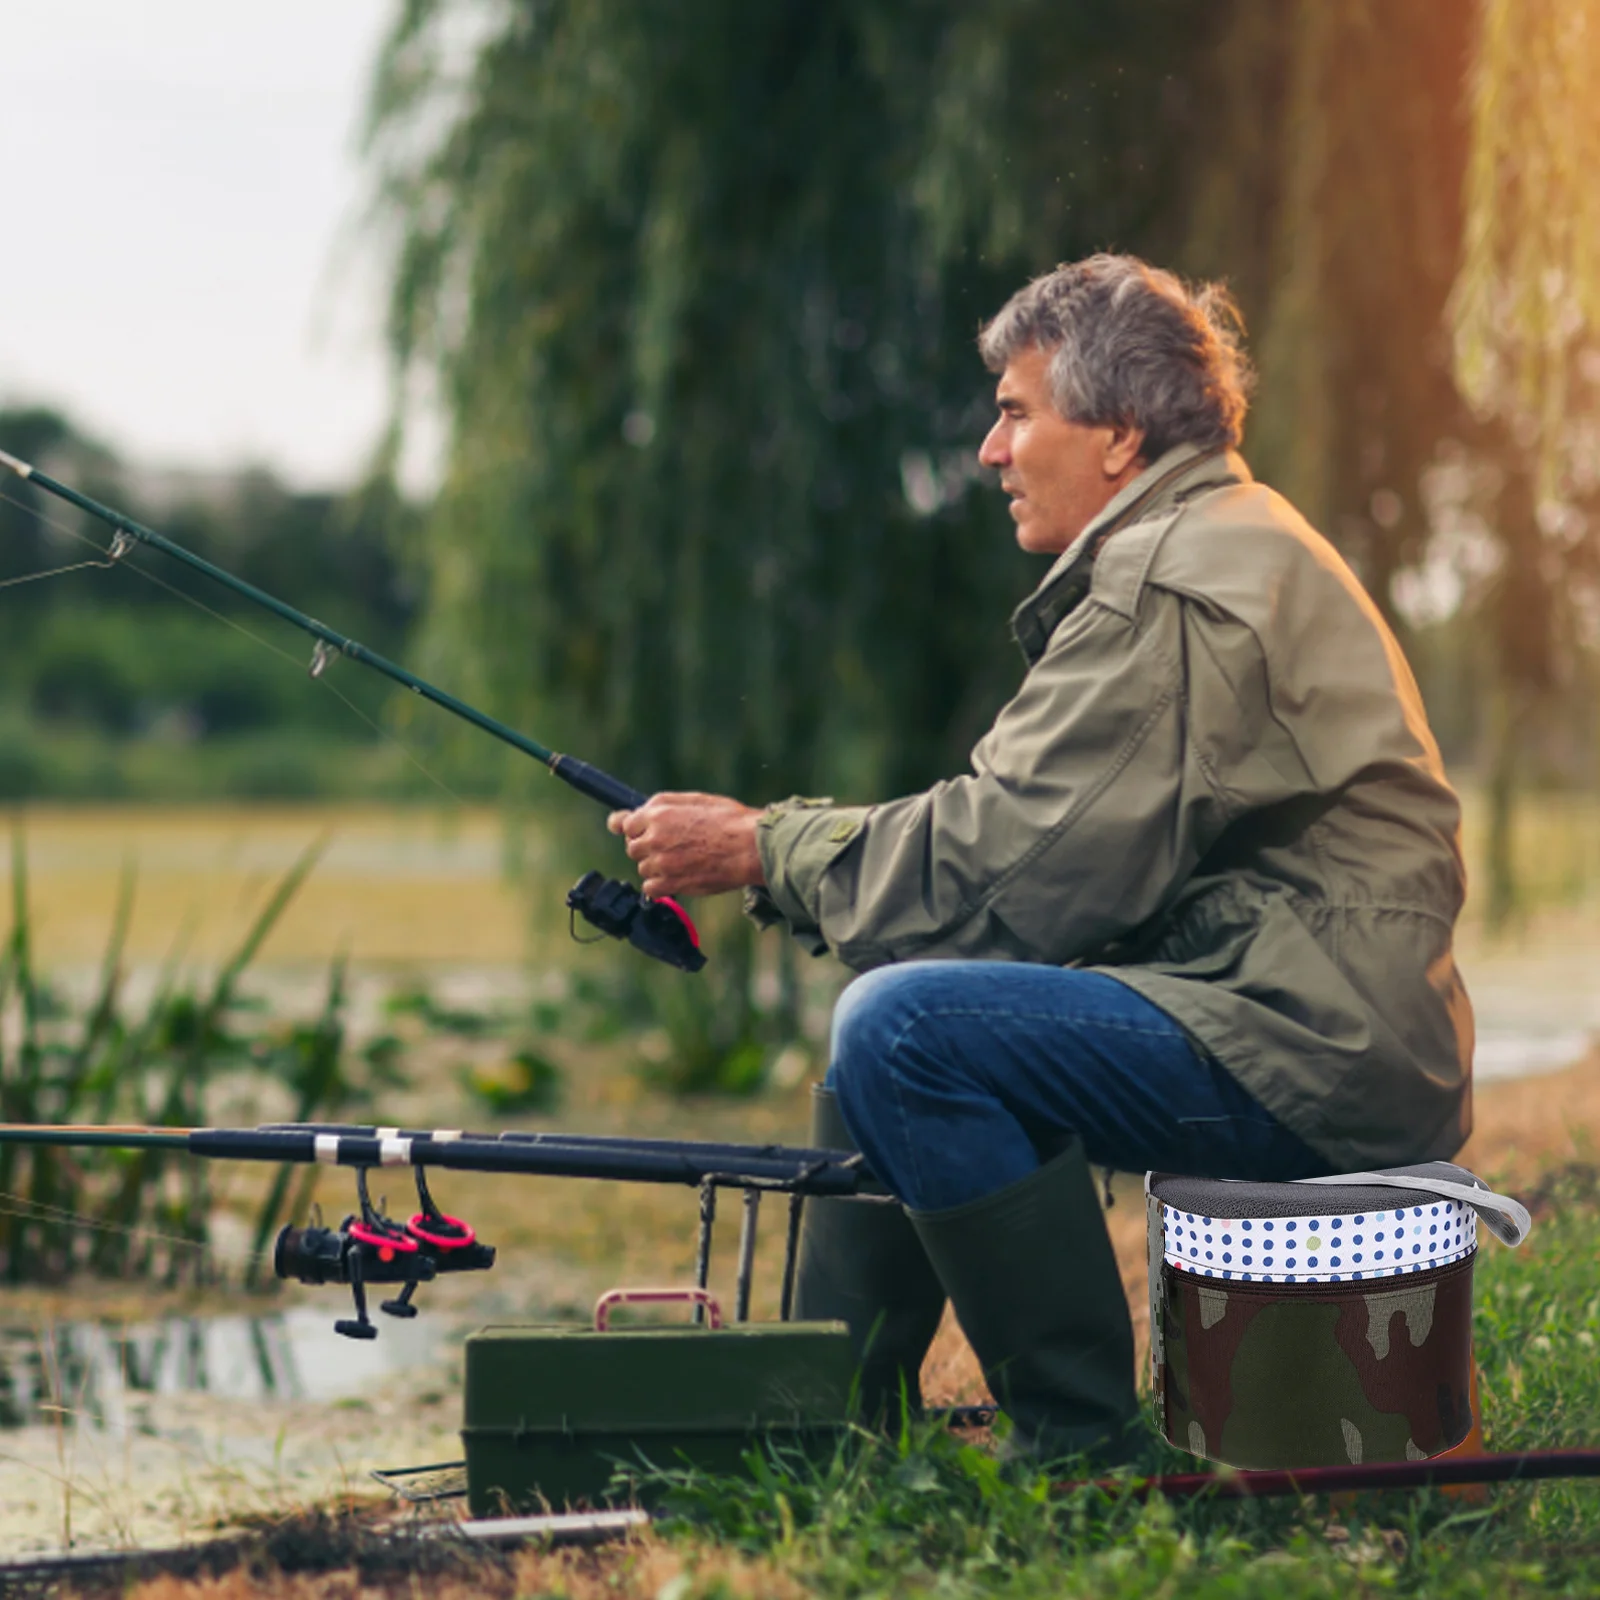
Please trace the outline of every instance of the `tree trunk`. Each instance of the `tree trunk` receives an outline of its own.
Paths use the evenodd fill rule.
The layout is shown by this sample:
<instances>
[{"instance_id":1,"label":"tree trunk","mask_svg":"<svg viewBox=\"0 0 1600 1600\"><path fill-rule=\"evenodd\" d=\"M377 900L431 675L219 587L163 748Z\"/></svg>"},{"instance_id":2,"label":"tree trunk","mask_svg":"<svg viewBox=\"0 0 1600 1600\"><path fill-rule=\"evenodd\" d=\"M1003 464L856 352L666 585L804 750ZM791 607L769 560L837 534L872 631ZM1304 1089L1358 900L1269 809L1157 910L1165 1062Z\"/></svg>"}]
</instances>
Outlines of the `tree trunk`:
<instances>
[{"instance_id":1,"label":"tree trunk","mask_svg":"<svg viewBox=\"0 0 1600 1600\"><path fill-rule=\"evenodd\" d=\"M1494 601L1497 679L1489 708L1487 884L1486 919L1491 930L1502 930L1515 914L1518 902L1514 841L1515 802L1529 751L1528 724L1556 682L1552 631L1553 597L1541 567L1542 541L1536 515L1535 487L1532 473L1508 439L1501 455L1505 473L1495 512L1504 564Z\"/></svg>"},{"instance_id":2,"label":"tree trunk","mask_svg":"<svg viewBox=\"0 0 1600 1600\"><path fill-rule=\"evenodd\" d=\"M1491 932L1503 932L1516 914L1518 899L1514 837L1515 804L1520 751L1519 696L1513 686L1503 681L1492 692L1489 716L1489 746L1487 766L1488 814L1484 864L1486 877L1485 919Z\"/></svg>"}]
</instances>

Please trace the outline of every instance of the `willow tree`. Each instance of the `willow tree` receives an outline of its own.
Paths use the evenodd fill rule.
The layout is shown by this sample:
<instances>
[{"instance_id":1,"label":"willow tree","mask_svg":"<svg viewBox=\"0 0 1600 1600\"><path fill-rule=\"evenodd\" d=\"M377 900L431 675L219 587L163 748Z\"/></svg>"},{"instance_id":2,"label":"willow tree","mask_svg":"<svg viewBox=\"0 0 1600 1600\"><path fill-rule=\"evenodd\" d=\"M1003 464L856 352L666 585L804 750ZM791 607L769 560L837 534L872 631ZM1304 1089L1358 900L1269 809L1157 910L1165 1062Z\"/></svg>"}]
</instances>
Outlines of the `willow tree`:
<instances>
[{"instance_id":1,"label":"willow tree","mask_svg":"<svg viewBox=\"0 0 1600 1600\"><path fill-rule=\"evenodd\" d=\"M1412 445L1374 462L1371 439L1430 427L1438 408L1410 403L1454 257L1433 238L1452 224L1431 206L1457 106L1464 0L1252 0L999 0L980 8L945 0L698 0L670 7L625 0L407 0L375 79L371 152L396 233L391 332L400 370L436 372L451 427L447 474L424 541L434 650L505 715L532 720L643 786L694 785L760 798L833 788L864 797L904 791L952 770L1021 672L1003 620L1034 577L994 499L976 494L975 446L991 414L990 385L971 348L977 326L1024 277L1099 247L1126 248L1234 279L1266 340L1261 459L1333 524L1395 530L1370 504L1383 485L1413 507ZM1372 220L1395 236L1363 258L1356 241Z\"/></svg>"},{"instance_id":2,"label":"willow tree","mask_svg":"<svg viewBox=\"0 0 1600 1600\"><path fill-rule=\"evenodd\" d=\"M1490 861L1492 914L1502 920L1513 906L1512 817L1517 777L1532 753L1529 736L1562 687L1581 674L1584 653L1600 643L1600 549L1590 530L1600 510L1600 432L1593 418L1600 374L1600 194L1593 179L1600 161L1600 113L1593 94L1600 66L1600 0L1557 0L1535 7L1483 0L1480 42L1471 79L1472 150L1467 180L1464 250L1453 302L1454 364L1459 385L1483 425L1477 446L1496 465L1494 520L1503 562L1493 596L1493 629L1499 668L1492 728Z\"/></svg>"},{"instance_id":3,"label":"willow tree","mask_svg":"<svg viewBox=\"0 0 1600 1600\"><path fill-rule=\"evenodd\" d=\"M448 474L428 544L436 644L459 654L497 704L554 718L641 786L698 784L757 796L842 783L867 792L922 782L948 768L1014 676L1002 620L1028 580L1002 519L970 493L989 386L972 350L975 327L1024 273L1104 242L1146 236L1176 177L1179 140L1148 107L1195 25L1177 0L1139 7L1169 45L1151 53L1124 28L1125 6L1017 0L995 7L824 0L757 6L722 0L671 8L613 0L509 4L473 52L466 89L452 88L452 24L472 7L413 0L389 45L376 96L374 148L402 225L392 325L399 357L437 361L452 427Z\"/></svg>"},{"instance_id":4,"label":"willow tree","mask_svg":"<svg viewBox=\"0 0 1600 1600\"><path fill-rule=\"evenodd\" d=\"M1149 111L1205 23L1182 0L1144 0L1154 50L1126 30L1126 6L1009 0L980 12L947 0L702 0L674 8L622 0L525 0L488 11L446 0L411 0L389 44L375 89L373 150L399 231L392 329L400 362L435 366L452 426L448 470L425 543L434 650L503 713L533 722L645 788L694 785L759 799L833 788L866 795L907 790L951 769L1021 673L1004 621L1032 577L1003 517L972 493L991 387L972 350L977 325L1027 272L1108 241L1146 239L1177 183L1183 145L1173 119ZM718 965L733 977L718 999L730 1041L747 1031L743 957L737 942ZM462 27L489 19L461 52Z\"/></svg>"},{"instance_id":5,"label":"willow tree","mask_svg":"<svg viewBox=\"0 0 1600 1600\"><path fill-rule=\"evenodd\" d=\"M1393 622L1392 578L1419 555L1430 531L1418 484L1443 435L1459 431L1462 414L1452 381L1444 315L1458 262L1467 135L1463 88L1472 55L1475 0L1246 0L1235 5L1225 51L1219 157L1205 175L1207 191L1191 232L1199 269L1249 277L1243 286L1262 380L1250 438L1251 461L1341 547Z\"/></svg>"}]
</instances>

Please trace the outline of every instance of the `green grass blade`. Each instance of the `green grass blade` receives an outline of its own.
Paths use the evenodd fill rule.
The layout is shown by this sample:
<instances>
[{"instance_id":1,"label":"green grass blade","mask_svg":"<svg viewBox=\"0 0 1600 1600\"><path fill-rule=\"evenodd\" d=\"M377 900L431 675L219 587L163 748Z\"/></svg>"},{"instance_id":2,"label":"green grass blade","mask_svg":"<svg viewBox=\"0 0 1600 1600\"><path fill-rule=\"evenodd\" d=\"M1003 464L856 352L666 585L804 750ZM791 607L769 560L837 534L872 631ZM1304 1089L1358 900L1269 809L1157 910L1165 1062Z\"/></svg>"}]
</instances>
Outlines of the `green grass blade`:
<instances>
[{"instance_id":1,"label":"green grass blade","mask_svg":"<svg viewBox=\"0 0 1600 1600\"><path fill-rule=\"evenodd\" d=\"M332 834L325 831L306 848L277 885L255 918L241 943L219 973L206 1007L206 1016L213 1020L230 1004L236 985L326 849Z\"/></svg>"},{"instance_id":2,"label":"green grass blade","mask_svg":"<svg viewBox=\"0 0 1600 1600\"><path fill-rule=\"evenodd\" d=\"M349 1086L343 1077L344 1017L348 955L341 953L330 966L327 994L316 1024L295 1042L304 1052L293 1119L296 1123L317 1120L318 1116L338 1109L348 1096ZM267 1245L278 1225L294 1171L290 1166L280 1167L257 1215L245 1279L246 1287L256 1287L263 1272Z\"/></svg>"},{"instance_id":3,"label":"green grass blade","mask_svg":"<svg viewBox=\"0 0 1600 1600\"><path fill-rule=\"evenodd\" d=\"M124 861L112 927L103 957L95 998L86 1016L78 1044L71 1054L63 1085L65 1096L62 1114L66 1120L77 1120L80 1100L91 1077L97 1050L120 1026L119 1006L125 948L133 908L136 876L131 861Z\"/></svg>"}]
</instances>

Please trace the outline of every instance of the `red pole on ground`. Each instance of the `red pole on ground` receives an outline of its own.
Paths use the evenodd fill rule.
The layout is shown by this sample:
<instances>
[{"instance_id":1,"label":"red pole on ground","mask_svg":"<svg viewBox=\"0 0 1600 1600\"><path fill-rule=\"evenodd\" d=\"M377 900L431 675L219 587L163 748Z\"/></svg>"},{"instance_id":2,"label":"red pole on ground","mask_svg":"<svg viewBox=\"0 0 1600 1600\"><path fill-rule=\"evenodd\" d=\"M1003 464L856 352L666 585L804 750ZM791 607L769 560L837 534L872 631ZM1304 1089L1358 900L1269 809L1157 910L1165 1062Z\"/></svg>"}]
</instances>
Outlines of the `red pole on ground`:
<instances>
[{"instance_id":1,"label":"red pole on ground","mask_svg":"<svg viewBox=\"0 0 1600 1600\"><path fill-rule=\"evenodd\" d=\"M1428 1460L1276 1470L1252 1470L1160 1475L1142 1479L1063 1480L1053 1485L1054 1493L1065 1494L1093 1485L1108 1494L1161 1495L1171 1498L1192 1498L1207 1495L1223 1499L1260 1498L1363 1491L1376 1491L1566 1478L1600 1477L1600 1450L1572 1449L1469 1456L1443 1456Z\"/></svg>"}]
</instances>

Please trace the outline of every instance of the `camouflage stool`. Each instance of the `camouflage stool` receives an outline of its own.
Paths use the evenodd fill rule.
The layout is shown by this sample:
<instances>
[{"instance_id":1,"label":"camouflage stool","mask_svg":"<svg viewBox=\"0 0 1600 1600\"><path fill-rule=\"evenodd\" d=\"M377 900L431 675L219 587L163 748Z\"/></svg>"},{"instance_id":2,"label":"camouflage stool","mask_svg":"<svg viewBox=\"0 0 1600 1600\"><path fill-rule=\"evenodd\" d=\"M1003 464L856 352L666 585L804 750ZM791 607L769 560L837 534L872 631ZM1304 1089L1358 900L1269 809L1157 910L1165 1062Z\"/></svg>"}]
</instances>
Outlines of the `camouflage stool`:
<instances>
[{"instance_id":1,"label":"camouflage stool","mask_svg":"<svg viewBox=\"0 0 1600 1600\"><path fill-rule=\"evenodd\" d=\"M1285 1468L1429 1458L1460 1444L1473 1424L1470 1404L1472 1277L1479 1219L1508 1244L1519 1244L1530 1226L1526 1210L1451 1162L1432 1163L1290 1183L1260 1183L1147 1174L1152 1368L1157 1419L1171 1443L1240 1468Z\"/></svg>"}]
</instances>

